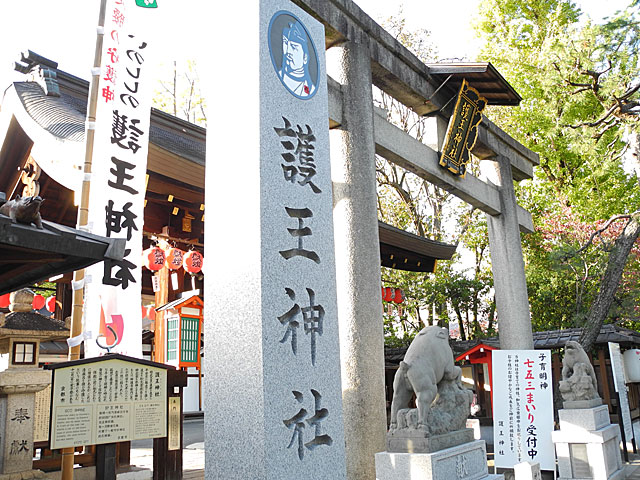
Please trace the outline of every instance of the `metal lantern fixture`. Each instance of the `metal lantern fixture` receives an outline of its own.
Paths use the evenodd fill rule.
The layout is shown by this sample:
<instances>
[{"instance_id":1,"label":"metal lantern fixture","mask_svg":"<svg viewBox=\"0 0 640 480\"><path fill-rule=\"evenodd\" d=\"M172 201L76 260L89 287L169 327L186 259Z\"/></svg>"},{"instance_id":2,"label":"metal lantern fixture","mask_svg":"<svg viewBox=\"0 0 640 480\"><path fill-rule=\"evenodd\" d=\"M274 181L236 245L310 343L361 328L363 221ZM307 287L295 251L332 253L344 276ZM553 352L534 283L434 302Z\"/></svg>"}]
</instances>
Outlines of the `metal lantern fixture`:
<instances>
[{"instance_id":1,"label":"metal lantern fixture","mask_svg":"<svg viewBox=\"0 0 640 480\"><path fill-rule=\"evenodd\" d=\"M146 268L152 271L157 271L161 269L164 265L166 260L165 253L161 248L156 246L147 249L143 251L143 263Z\"/></svg>"}]
</instances>

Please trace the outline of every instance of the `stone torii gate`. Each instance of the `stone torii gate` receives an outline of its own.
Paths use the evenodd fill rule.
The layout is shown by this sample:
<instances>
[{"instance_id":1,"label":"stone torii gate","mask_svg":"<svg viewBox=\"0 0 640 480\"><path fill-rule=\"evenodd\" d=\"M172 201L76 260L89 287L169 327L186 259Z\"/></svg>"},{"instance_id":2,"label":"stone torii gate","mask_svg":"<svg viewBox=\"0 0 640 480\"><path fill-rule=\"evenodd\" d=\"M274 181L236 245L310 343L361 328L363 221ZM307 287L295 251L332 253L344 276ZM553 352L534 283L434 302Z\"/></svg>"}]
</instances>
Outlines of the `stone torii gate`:
<instances>
[{"instance_id":1,"label":"stone torii gate","mask_svg":"<svg viewBox=\"0 0 640 480\"><path fill-rule=\"evenodd\" d=\"M481 160L482 179L467 174L465 178L455 177L439 166L437 151L411 137L374 111L371 89L374 85L422 115L436 114L438 144L442 139L452 109L446 107L452 95L439 89L443 79L435 77L435 69L424 64L370 18L352 0L292 0L295 4L320 21L325 27L325 44L329 61L327 81L331 152L331 179L333 186L333 212L343 405L347 476L351 480L375 479L374 454L385 449L386 414L384 391L384 355L377 214L376 205L375 154L380 155L444 189L486 213L488 226L497 309L501 319L500 340L502 349L533 349L533 343L520 233L533 231L531 215L516 204L513 182L532 177L538 157L485 118L480 125L478 139L473 154ZM260 16L257 3L242 14L249 17ZM221 287L221 282L207 283L207 292ZM249 60L258 62L258 55L254 52ZM241 115L232 115L232 119L241 120ZM207 337L208 353L212 339Z\"/></svg>"}]
</instances>

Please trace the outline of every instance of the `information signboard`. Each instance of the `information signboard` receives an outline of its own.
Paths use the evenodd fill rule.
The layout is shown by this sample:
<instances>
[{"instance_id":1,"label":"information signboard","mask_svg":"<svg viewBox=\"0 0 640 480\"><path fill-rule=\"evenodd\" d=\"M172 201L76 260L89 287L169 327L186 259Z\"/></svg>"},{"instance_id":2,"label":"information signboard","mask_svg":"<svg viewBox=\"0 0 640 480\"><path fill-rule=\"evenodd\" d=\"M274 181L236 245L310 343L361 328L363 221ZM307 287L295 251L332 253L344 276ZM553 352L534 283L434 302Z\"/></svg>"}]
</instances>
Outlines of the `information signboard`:
<instances>
[{"instance_id":1,"label":"information signboard","mask_svg":"<svg viewBox=\"0 0 640 480\"><path fill-rule=\"evenodd\" d=\"M108 356L69 362L53 366L51 408L50 448L54 449L162 437L167 437L167 366L116 354Z\"/></svg>"},{"instance_id":2,"label":"information signboard","mask_svg":"<svg viewBox=\"0 0 640 480\"><path fill-rule=\"evenodd\" d=\"M553 422L553 402L551 368L551 350L493 350L492 354L494 421L494 434L495 466L501 468L512 468L517 464L525 461L538 462L543 470L555 470L555 454L552 440Z\"/></svg>"},{"instance_id":3,"label":"information signboard","mask_svg":"<svg viewBox=\"0 0 640 480\"><path fill-rule=\"evenodd\" d=\"M48 387L35 393L34 422L34 442L44 442L48 441L49 429L49 420L51 393L51 384Z\"/></svg>"}]
</instances>

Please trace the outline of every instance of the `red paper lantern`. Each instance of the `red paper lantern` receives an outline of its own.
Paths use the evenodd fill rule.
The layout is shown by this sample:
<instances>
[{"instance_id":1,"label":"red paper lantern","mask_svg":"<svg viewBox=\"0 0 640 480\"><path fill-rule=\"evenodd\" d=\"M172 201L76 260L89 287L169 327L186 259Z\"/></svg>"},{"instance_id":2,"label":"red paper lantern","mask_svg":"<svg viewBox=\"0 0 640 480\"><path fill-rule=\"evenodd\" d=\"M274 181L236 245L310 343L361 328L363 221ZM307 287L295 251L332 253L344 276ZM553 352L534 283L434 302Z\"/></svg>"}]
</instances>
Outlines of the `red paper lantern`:
<instances>
[{"instance_id":1,"label":"red paper lantern","mask_svg":"<svg viewBox=\"0 0 640 480\"><path fill-rule=\"evenodd\" d=\"M53 313L55 312L56 304L56 297L55 295L50 297L46 300L46 307L49 312Z\"/></svg>"},{"instance_id":2,"label":"red paper lantern","mask_svg":"<svg viewBox=\"0 0 640 480\"><path fill-rule=\"evenodd\" d=\"M404 294L402 290L398 288L397 287L393 293L393 299L392 297L393 302L397 303L398 304L403 302L404 300Z\"/></svg>"},{"instance_id":3,"label":"red paper lantern","mask_svg":"<svg viewBox=\"0 0 640 480\"><path fill-rule=\"evenodd\" d=\"M43 308L45 304L45 297L39 294L35 294L32 302L32 306L35 310L39 310Z\"/></svg>"},{"instance_id":4,"label":"red paper lantern","mask_svg":"<svg viewBox=\"0 0 640 480\"><path fill-rule=\"evenodd\" d=\"M147 318L147 309L143 304L141 307L141 312L142 318L143 320L146 316Z\"/></svg>"},{"instance_id":5,"label":"red paper lantern","mask_svg":"<svg viewBox=\"0 0 640 480\"><path fill-rule=\"evenodd\" d=\"M155 321L156 317L156 311L154 306L152 305L150 305L147 310L147 316L151 321Z\"/></svg>"},{"instance_id":6,"label":"red paper lantern","mask_svg":"<svg viewBox=\"0 0 640 480\"><path fill-rule=\"evenodd\" d=\"M384 301L385 293L385 288L383 287L381 287L381 296L383 301Z\"/></svg>"},{"instance_id":7,"label":"red paper lantern","mask_svg":"<svg viewBox=\"0 0 640 480\"><path fill-rule=\"evenodd\" d=\"M392 290L389 286L384 289L385 291L383 299L383 300L388 302L391 301L392 297Z\"/></svg>"},{"instance_id":8,"label":"red paper lantern","mask_svg":"<svg viewBox=\"0 0 640 480\"><path fill-rule=\"evenodd\" d=\"M9 306L10 302L10 293L6 293L8 294L1 295L0 298L0 308L6 308Z\"/></svg>"},{"instance_id":9,"label":"red paper lantern","mask_svg":"<svg viewBox=\"0 0 640 480\"><path fill-rule=\"evenodd\" d=\"M166 251L166 260L165 265L171 270L177 270L182 266L184 253L183 251L177 248L171 248Z\"/></svg>"},{"instance_id":10,"label":"red paper lantern","mask_svg":"<svg viewBox=\"0 0 640 480\"><path fill-rule=\"evenodd\" d=\"M164 251L158 247L152 247L143 251L143 265L148 269L152 271L158 271L164 266L166 259Z\"/></svg>"},{"instance_id":11,"label":"red paper lantern","mask_svg":"<svg viewBox=\"0 0 640 480\"><path fill-rule=\"evenodd\" d=\"M197 251L193 250L188 252L184 255L183 262L183 267L187 272L192 273L197 273L201 271L203 262L203 255Z\"/></svg>"}]
</instances>

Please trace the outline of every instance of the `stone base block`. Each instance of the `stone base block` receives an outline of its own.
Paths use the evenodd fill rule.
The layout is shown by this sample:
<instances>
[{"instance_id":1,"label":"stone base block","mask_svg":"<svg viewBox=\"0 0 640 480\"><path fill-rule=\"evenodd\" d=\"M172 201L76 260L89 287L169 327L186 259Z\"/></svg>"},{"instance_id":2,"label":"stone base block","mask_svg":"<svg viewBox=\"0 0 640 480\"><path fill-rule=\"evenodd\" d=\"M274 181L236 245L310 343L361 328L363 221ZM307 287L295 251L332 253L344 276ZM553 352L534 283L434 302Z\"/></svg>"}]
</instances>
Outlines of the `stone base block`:
<instances>
[{"instance_id":1,"label":"stone base block","mask_svg":"<svg viewBox=\"0 0 640 480\"><path fill-rule=\"evenodd\" d=\"M465 480L482 480L489 479L504 480L504 475L488 475L485 441L475 440L464 444L431 453L400 453L382 452L375 454L376 480L448 480L452 479Z\"/></svg>"},{"instance_id":2,"label":"stone base block","mask_svg":"<svg viewBox=\"0 0 640 480\"><path fill-rule=\"evenodd\" d=\"M22 480L41 479L45 479L45 474L40 470L29 470L24 472L14 473L10 473L0 474L0 480Z\"/></svg>"},{"instance_id":3,"label":"stone base block","mask_svg":"<svg viewBox=\"0 0 640 480\"><path fill-rule=\"evenodd\" d=\"M409 429L402 429L387 434L386 441L387 452L394 453L431 453L448 448L474 441L474 433L473 429L465 429L447 433L442 435L426 436L424 431Z\"/></svg>"},{"instance_id":4,"label":"stone base block","mask_svg":"<svg viewBox=\"0 0 640 480\"><path fill-rule=\"evenodd\" d=\"M576 429L567 431L559 430L552 433L552 438L555 445L559 472L559 478L575 480L580 479L588 479L611 480L622 478L623 472L623 465L619 447L620 439L620 431L618 425L609 425L601 429L593 431L582 429Z\"/></svg>"},{"instance_id":5,"label":"stone base block","mask_svg":"<svg viewBox=\"0 0 640 480\"><path fill-rule=\"evenodd\" d=\"M602 401L601 397L596 399L588 400L566 401L563 402L563 409L586 409L596 407L602 405Z\"/></svg>"},{"instance_id":6,"label":"stone base block","mask_svg":"<svg viewBox=\"0 0 640 480\"><path fill-rule=\"evenodd\" d=\"M95 480L97 477L96 470L95 466L88 467L74 468L73 473L73 480ZM45 480L61 480L61 470L56 470L58 471L45 472Z\"/></svg>"},{"instance_id":7,"label":"stone base block","mask_svg":"<svg viewBox=\"0 0 640 480\"><path fill-rule=\"evenodd\" d=\"M626 478L624 474L624 469L621 469L616 472L610 477L606 480L623 480ZM566 477L559 476L558 475L557 480L596 480L600 478L598 477L590 477L583 479L578 479Z\"/></svg>"},{"instance_id":8,"label":"stone base block","mask_svg":"<svg viewBox=\"0 0 640 480\"><path fill-rule=\"evenodd\" d=\"M560 409L558 412L561 431L574 431L578 429L581 431L585 430L590 431L600 430L610 424L610 419L607 405L601 405L593 408L583 409Z\"/></svg>"}]
</instances>

